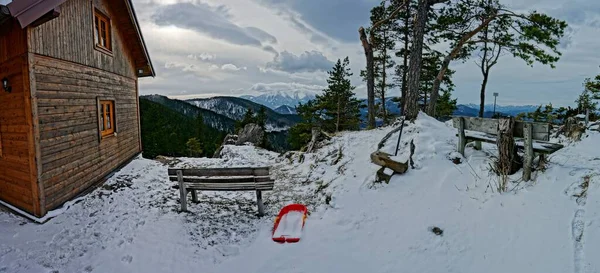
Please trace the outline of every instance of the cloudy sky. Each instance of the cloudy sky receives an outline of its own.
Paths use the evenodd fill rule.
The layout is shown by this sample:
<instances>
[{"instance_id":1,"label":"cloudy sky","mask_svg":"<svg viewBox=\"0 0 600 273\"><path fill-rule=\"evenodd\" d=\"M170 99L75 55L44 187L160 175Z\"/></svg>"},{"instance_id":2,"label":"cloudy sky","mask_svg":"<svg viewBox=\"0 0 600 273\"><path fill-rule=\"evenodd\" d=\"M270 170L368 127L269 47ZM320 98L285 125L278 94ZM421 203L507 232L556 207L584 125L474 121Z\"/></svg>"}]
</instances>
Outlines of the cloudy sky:
<instances>
[{"instance_id":1,"label":"cloudy sky","mask_svg":"<svg viewBox=\"0 0 600 273\"><path fill-rule=\"evenodd\" d=\"M354 75L353 84L357 86L356 92L359 97L366 97L365 87L358 76L360 69L364 67L364 56L358 38L357 27L368 24L369 10L380 0L133 0L152 59L157 72L157 77L140 79L140 94L161 94L180 98L217 95L259 94L264 92L297 90L320 91L325 84L326 72L338 58L349 56ZM506 56L493 69L488 87L489 93L499 92L498 104L536 104L552 102L556 105L571 105L580 92L582 80L600 73L600 0L504 0L503 3L519 10L538 10L567 21L571 25L562 45L563 56L556 69L537 65L528 68L522 61ZM455 97L462 103L478 102L481 75L473 60L464 63L456 62L451 65L457 72L454 78L456 85ZM395 96L398 90L391 90Z\"/></svg>"}]
</instances>

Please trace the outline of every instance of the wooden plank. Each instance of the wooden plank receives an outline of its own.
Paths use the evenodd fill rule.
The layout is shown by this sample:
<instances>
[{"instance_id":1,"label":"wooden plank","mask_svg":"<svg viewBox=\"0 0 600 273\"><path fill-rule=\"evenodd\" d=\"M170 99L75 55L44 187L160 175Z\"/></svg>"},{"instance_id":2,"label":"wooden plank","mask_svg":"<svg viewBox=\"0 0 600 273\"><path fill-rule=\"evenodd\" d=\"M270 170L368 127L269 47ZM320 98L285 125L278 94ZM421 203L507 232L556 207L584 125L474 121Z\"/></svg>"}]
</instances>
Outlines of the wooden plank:
<instances>
[{"instance_id":1,"label":"wooden plank","mask_svg":"<svg viewBox=\"0 0 600 273\"><path fill-rule=\"evenodd\" d=\"M184 182L187 188L207 187L210 188L224 188L222 189L237 188L260 187L267 186L265 187L271 186L271 188L274 184L274 180L270 180L268 181L252 183L211 183L207 182L201 183L196 183Z\"/></svg>"},{"instance_id":2,"label":"wooden plank","mask_svg":"<svg viewBox=\"0 0 600 273\"><path fill-rule=\"evenodd\" d=\"M523 131L524 135L524 155L523 176L523 180L528 182L531 178L531 174L534 155L533 147L532 130L532 125L526 123Z\"/></svg>"},{"instance_id":3,"label":"wooden plank","mask_svg":"<svg viewBox=\"0 0 600 273\"><path fill-rule=\"evenodd\" d=\"M564 147L562 144L546 142L547 141L532 140L534 153L550 154L559 150ZM466 140L476 141L475 140L489 143L496 144L496 136L494 135L476 132L466 132ZM521 138L515 138L515 145L521 149L525 148L524 147L524 140Z\"/></svg>"},{"instance_id":4,"label":"wooden plank","mask_svg":"<svg viewBox=\"0 0 600 273\"><path fill-rule=\"evenodd\" d=\"M183 181L183 174L182 170L177 170L176 172L177 174L179 186L180 195L181 211L187 211L187 202L186 204L187 194L185 185Z\"/></svg>"},{"instance_id":5,"label":"wooden plank","mask_svg":"<svg viewBox=\"0 0 600 273\"><path fill-rule=\"evenodd\" d=\"M267 176L245 177L240 178L238 177L229 178L219 177L201 178L195 177L190 177L184 176L183 178L184 182L195 183L248 183L261 182L272 181L271 177ZM177 176L169 176L170 181L178 181Z\"/></svg>"},{"instance_id":6,"label":"wooden plank","mask_svg":"<svg viewBox=\"0 0 600 273\"><path fill-rule=\"evenodd\" d=\"M264 206L262 198L262 191L260 190L256 190L257 201L258 211L258 215L260 216L264 216Z\"/></svg>"},{"instance_id":7,"label":"wooden plank","mask_svg":"<svg viewBox=\"0 0 600 273\"><path fill-rule=\"evenodd\" d=\"M391 159L391 155L383 152L381 151L376 151L371 154L370 157L373 163L378 164L376 165L387 167L393 170L397 173L404 173L407 171L408 167L408 162L398 162Z\"/></svg>"},{"instance_id":8,"label":"wooden plank","mask_svg":"<svg viewBox=\"0 0 600 273\"><path fill-rule=\"evenodd\" d=\"M273 186L263 185L265 186L256 186L258 187L251 186L237 187L231 188L213 187L209 187L205 186L202 184L196 184L193 186L187 187L187 189L191 189L207 191L250 191L257 190L268 191L273 189Z\"/></svg>"},{"instance_id":9,"label":"wooden plank","mask_svg":"<svg viewBox=\"0 0 600 273\"><path fill-rule=\"evenodd\" d=\"M178 170L182 170L184 176L253 176L251 175L260 176L269 176L269 167L242 167L238 168L219 168L197 169L168 169L168 175L176 175Z\"/></svg>"},{"instance_id":10,"label":"wooden plank","mask_svg":"<svg viewBox=\"0 0 600 273\"><path fill-rule=\"evenodd\" d=\"M453 117L453 126L458 129L459 123L461 118L465 121L465 130L477 131L496 135L498 126L498 119L483 118L475 117ZM532 124L533 139L538 140L549 140L550 125L546 123L537 123L531 122L515 121L513 136L521 138L523 137L523 129L525 124L528 123Z\"/></svg>"}]
</instances>

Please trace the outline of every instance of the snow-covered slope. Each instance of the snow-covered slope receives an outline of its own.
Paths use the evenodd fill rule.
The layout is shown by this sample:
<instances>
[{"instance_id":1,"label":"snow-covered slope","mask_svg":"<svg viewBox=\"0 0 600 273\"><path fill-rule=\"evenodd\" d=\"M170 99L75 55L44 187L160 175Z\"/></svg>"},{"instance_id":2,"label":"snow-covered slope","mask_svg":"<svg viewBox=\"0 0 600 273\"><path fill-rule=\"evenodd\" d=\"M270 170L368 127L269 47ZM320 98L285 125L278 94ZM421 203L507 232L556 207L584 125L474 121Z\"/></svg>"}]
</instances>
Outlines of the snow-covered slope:
<instances>
[{"instance_id":1,"label":"snow-covered slope","mask_svg":"<svg viewBox=\"0 0 600 273\"><path fill-rule=\"evenodd\" d=\"M241 96L241 98L247 99L252 101L266 106L272 109L275 109L283 105L293 106L294 107L301 103L305 103L315 98L316 93L308 91L292 91L288 92L282 91L275 92L267 93L256 96L248 95Z\"/></svg>"},{"instance_id":2,"label":"snow-covered slope","mask_svg":"<svg viewBox=\"0 0 600 273\"><path fill-rule=\"evenodd\" d=\"M287 105L284 105L280 106L273 110L281 114L297 114L296 108L295 107L291 107Z\"/></svg>"},{"instance_id":3,"label":"snow-covered slope","mask_svg":"<svg viewBox=\"0 0 600 273\"><path fill-rule=\"evenodd\" d=\"M600 269L600 205L600 151L596 148L600 140L600 133L594 132L550 156L545 172L535 172L535 182L520 182L520 172L511 177L509 192L500 194L495 190L498 178L490 170L491 157L497 153L495 146L484 144L482 152L467 148L465 159L456 153L455 129L421 114L418 119L404 129L398 159L407 158L411 141L415 144L414 167L405 174L394 176L389 184L373 183L377 166L370 162L369 154L377 149L377 142L394 127L365 131L340 133L315 153L289 153L282 155L247 146L226 146L223 159L165 159L161 162L137 159L109 180L106 185L87 196L64 213L43 225L36 225L5 212L0 212L0 268L7 272L164 272L449 272L557 272L594 273ZM271 166L276 189L264 193L267 217L257 217L254 192L201 192L199 204L189 204L190 213L178 213L178 192L166 176L167 165L181 167ZM280 208L291 203L305 203L311 212L299 243L279 245L271 240L273 220ZM393 134L381 150L394 153L397 134ZM430 231L434 226L444 231L441 237ZM461 164L452 163L455 157L460 157Z\"/></svg>"}]
</instances>

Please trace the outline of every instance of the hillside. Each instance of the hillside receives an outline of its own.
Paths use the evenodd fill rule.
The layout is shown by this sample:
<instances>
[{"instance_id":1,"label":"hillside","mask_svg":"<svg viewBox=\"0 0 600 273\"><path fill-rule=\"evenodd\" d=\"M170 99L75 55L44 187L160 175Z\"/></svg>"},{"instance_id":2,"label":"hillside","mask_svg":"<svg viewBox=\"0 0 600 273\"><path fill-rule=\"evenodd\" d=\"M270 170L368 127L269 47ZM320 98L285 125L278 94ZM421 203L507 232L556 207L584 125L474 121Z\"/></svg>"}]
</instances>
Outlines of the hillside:
<instances>
[{"instance_id":1,"label":"hillside","mask_svg":"<svg viewBox=\"0 0 600 273\"><path fill-rule=\"evenodd\" d=\"M202 151L202 156L211 157L217 148L221 145L225 132L206 126L200 127L199 121L195 118L190 117L170 109L164 105L145 99L140 98L141 132L144 158L154 158L159 155L168 156L189 156L189 152L186 144L189 139L194 138L200 140Z\"/></svg>"},{"instance_id":2,"label":"hillside","mask_svg":"<svg viewBox=\"0 0 600 273\"><path fill-rule=\"evenodd\" d=\"M187 102L202 109L206 109L227 117L233 120L242 120L244 115L248 109L252 109L256 113L264 106L259 104L242 98L221 96L223 97L216 97L200 99L195 99L187 100ZM267 118L267 129L278 131L287 129L297 123L300 119L297 115L284 115L276 112L268 107L265 107Z\"/></svg>"},{"instance_id":3,"label":"hillside","mask_svg":"<svg viewBox=\"0 0 600 273\"><path fill-rule=\"evenodd\" d=\"M374 183L374 174L379 168L370 162L369 154L394 126L367 131L344 132L332 138L325 146L313 153L290 153L283 155L248 146L226 146L221 159L195 158L165 158L161 162L137 158L92 193L68 204L69 208L42 227L0 210L0 263L6 272L225 272L275 273L284 272L416 272L463 272L591 273L600 271L600 234L600 174L597 168L600 152L596 147L600 139L600 133L593 132L585 136L581 142L571 143L551 156L544 171L536 171L533 182L519 182L521 171L511 177L510 192L501 194L494 190L498 177L490 171L491 156L497 153L495 146L484 144L482 152L467 146L465 158L456 153L456 129L421 114L416 121L407 125L402 136L400 157L406 157L411 142L415 143L414 167L405 174L394 176L389 184ZM179 213L178 191L166 176L169 167L232 167L236 166L271 166L276 188L263 194L267 216L260 218L256 217L255 192L200 192L200 203L189 203L189 213ZM305 203L310 211L300 243L278 245L271 240L273 221L281 207L293 203ZM394 134L381 150L393 153L397 134ZM431 231L434 226L440 228L443 233L440 237ZM452 163L456 156L462 163Z\"/></svg>"},{"instance_id":4,"label":"hillside","mask_svg":"<svg viewBox=\"0 0 600 273\"><path fill-rule=\"evenodd\" d=\"M204 123L210 127L220 130L220 131L233 132L235 127L235 120L206 109L197 107L188 103L184 101L174 99L170 99L165 96L157 95L148 95L146 96L141 96L140 99L149 100L158 103L167 107L172 110L182 114L189 117L194 118L199 115L203 116Z\"/></svg>"}]
</instances>

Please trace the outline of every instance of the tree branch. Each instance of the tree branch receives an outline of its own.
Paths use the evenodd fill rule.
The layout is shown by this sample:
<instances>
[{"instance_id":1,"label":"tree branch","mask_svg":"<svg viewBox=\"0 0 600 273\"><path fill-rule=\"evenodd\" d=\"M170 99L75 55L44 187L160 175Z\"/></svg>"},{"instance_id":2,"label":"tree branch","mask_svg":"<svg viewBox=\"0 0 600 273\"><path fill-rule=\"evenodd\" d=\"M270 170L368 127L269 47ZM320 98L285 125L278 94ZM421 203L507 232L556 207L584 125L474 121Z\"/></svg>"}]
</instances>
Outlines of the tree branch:
<instances>
[{"instance_id":1,"label":"tree branch","mask_svg":"<svg viewBox=\"0 0 600 273\"><path fill-rule=\"evenodd\" d=\"M428 5L433 5L445 2L447 2L450 0L428 0Z\"/></svg>"}]
</instances>

